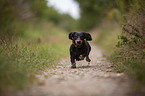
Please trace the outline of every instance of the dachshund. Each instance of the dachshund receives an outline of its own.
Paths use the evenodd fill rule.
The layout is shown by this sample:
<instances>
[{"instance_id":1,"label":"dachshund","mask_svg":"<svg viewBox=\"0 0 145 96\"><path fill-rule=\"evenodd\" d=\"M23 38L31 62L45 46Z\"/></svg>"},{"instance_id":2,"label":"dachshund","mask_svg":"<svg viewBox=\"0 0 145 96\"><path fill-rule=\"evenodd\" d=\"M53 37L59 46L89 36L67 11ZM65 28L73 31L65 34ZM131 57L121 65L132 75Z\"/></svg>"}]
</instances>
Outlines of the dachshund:
<instances>
[{"instance_id":1,"label":"dachshund","mask_svg":"<svg viewBox=\"0 0 145 96\"><path fill-rule=\"evenodd\" d=\"M77 61L84 60L85 56L86 57L86 61L89 62L91 61L89 57L89 54L91 50L91 47L87 41L91 41L92 39L91 35L89 33L83 32L73 32L69 33L69 39L72 40L72 43L70 47L70 54L71 66L72 64L71 68L76 68L76 66L75 59Z\"/></svg>"}]
</instances>

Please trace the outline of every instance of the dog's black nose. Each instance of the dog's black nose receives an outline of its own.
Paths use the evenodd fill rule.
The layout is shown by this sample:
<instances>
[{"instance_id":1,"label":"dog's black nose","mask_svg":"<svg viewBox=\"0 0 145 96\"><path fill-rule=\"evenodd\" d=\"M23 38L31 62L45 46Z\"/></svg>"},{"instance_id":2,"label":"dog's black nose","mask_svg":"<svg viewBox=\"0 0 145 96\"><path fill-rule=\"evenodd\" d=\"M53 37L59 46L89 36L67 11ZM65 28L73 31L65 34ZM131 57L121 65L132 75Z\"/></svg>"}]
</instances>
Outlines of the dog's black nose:
<instances>
[{"instance_id":1,"label":"dog's black nose","mask_svg":"<svg viewBox=\"0 0 145 96\"><path fill-rule=\"evenodd\" d=\"M78 44L82 43L80 42L82 41L77 41Z\"/></svg>"}]
</instances>

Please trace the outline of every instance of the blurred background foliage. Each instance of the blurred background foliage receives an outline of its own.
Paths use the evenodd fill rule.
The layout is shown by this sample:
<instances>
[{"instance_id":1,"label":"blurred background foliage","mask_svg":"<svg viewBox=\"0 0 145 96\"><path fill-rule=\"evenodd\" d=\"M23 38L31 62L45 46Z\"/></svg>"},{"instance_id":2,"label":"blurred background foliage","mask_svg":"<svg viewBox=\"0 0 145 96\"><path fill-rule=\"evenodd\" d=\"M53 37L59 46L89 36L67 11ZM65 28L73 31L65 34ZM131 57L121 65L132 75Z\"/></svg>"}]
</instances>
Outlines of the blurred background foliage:
<instances>
[{"instance_id":1,"label":"blurred background foliage","mask_svg":"<svg viewBox=\"0 0 145 96\"><path fill-rule=\"evenodd\" d=\"M143 0L95 0L74 0L79 3L80 9L81 10L80 15L81 15L79 19L77 20L73 19L70 15L66 14L60 14L57 10L52 7L48 7L47 5L47 1L45 0L12 0L14 1L8 0L1 0L0 3L0 37L2 38L6 38L4 37L9 36L10 39L12 35L18 36L16 35L21 36L24 34L26 26L28 26L27 23L31 22L35 22L36 25L39 25L39 21L43 19L44 20L52 23L56 26L58 26L64 29L69 32L70 31L75 30L88 31L100 25L104 19L113 20L114 20L120 23L125 22L123 18L123 15L133 11L135 11L144 6L145 1Z\"/></svg>"},{"instance_id":2,"label":"blurred background foliage","mask_svg":"<svg viewBox=\"0 0 145 96\"><path fill-rule=\"evenodd\" d=\"M145 6L145 1L143 0L88 0L90 1L86 0L74 0L78 2L81 10L81 14L80 12L81 18L79 19L79 23L78 25L80 29L85 30L89 30L97 26L99 26L104 18L113 19L117 21L118 22L123 22L123 15L129 13L129 12L138 10L140 8Z\"/></svg>"},{"instance_id":3,"label":"blurred background foliage","mask_svg":"<svg viewBox=\"0 0 145 96\"><path fill-rule=\"evenodd\" d=\"M108 13L109 11L113 10L116 6L116 4L114 0L89 0L89 3L88 0L74 0L78 2L79 2L80 7L81 11L80 16L81 14L81 18L79 20L79 25L78 25L80 29L85 30L89 30L97 26L98 26ZM115 14L110 14L113 15ZM110 18L112 18L111 16Z\"/></svg>"},{"instance_id":4,"label":"blurred background foliage","mask_svg":"<svg viewBox=\"0 0 145 96\"><path fill-rule=\"evenodd\" d=\"M13 35L14 36L19 37L19 36L23 36L23 34L27 31L25 30L28 26L28 23L35 23L35 25L39 25L39 21L44 20L55 25L56 26L58 26L67 31L69 31L76 28L74 27L76 26L74 22L77 22L72 17L67 14L61 14L56 10L52 7L48 7L47 5L47 1L45 0L12 0L14 1L8 0L1 0L0 3L0 38L3 39L11 39ZM49 29L48 30L49 32Z\"/></svg>"}]
</instances>

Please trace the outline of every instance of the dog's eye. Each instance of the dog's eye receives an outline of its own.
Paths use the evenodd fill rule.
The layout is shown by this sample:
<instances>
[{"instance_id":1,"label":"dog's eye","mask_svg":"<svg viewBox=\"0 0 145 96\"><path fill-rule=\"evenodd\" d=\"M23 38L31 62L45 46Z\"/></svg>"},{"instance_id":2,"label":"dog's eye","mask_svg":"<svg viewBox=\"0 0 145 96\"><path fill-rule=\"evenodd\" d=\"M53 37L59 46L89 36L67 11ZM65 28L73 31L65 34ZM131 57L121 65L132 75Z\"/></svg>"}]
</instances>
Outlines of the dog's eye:
<instances>
[{"instance_id":1,"label":"dog's eye","mask_svg":"<svg viewBox=\"0 0 145 96\"><path fill-rule=\"evenodd\" d=\"M78 36L74 36L75 39L79 37Z\"/></svg>"}]
</instances>

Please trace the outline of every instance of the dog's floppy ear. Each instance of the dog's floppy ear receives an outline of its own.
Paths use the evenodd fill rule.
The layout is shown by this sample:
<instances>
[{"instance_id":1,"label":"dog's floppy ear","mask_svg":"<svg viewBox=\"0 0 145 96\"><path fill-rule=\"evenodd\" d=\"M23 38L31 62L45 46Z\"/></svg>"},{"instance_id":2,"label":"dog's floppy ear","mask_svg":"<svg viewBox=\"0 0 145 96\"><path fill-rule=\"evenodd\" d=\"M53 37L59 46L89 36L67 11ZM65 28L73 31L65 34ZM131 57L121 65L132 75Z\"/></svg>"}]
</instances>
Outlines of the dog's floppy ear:
<instances>
[{"instance_id":1,"label":"dog's floppy ear","mask_svg":"<svg viewBox=\"0 0 145 96\"><path fill-rule=\"evenodd\" d=\"M73 37L76 32L73 32L69 33L69 39L73 40Z\"/></svg>"},{"instance_id":2,"label":"dog's floppy ear","mask_svg":"<svg viewBox=\"0 0 145 96\"><path fill-rule=\"evenodd\" d=\"M87 41L91 41L92 39L91 35L88 33L84 33L84 37L85 37Z\"/></svg>"}]
</instances>

